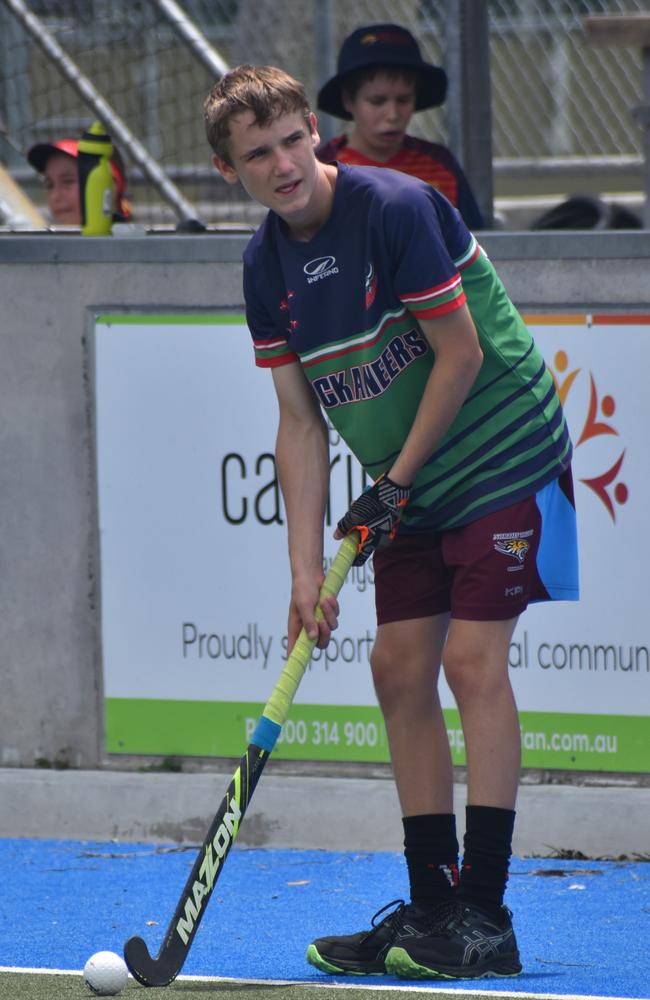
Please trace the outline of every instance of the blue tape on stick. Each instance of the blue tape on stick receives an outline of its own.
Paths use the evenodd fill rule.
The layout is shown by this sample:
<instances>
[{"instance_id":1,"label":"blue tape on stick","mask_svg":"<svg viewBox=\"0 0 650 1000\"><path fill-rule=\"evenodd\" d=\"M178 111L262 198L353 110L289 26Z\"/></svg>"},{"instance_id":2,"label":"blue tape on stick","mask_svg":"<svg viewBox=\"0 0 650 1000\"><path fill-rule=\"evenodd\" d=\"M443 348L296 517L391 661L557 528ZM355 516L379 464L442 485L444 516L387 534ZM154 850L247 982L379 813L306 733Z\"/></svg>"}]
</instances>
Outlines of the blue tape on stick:
<instances>
[{"instance_id":1,"label":"blue tape on stick","mask_svg":"<svg viewBox=\"0 0 650 1000\"><path fill-rule=\"evenodd\" d=\"M251 737L251 742L270 753L273 749L280 734L282 726L264 716L261 716Z\"/></svg>"}]
</instances>

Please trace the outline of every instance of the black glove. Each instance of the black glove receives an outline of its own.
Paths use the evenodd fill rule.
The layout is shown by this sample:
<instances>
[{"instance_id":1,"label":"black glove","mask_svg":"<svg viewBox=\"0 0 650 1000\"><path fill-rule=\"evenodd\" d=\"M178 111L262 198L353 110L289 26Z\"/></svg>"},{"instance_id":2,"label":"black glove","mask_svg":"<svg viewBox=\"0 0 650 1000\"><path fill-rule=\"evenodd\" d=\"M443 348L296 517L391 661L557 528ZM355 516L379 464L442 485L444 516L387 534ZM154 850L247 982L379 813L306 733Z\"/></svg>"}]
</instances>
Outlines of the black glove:
<instances>
[{"instance_id":1,"label":"black glove","mask_svg":"<svg viewBox=\"0 0 650 1000\"><path fill-rule=\"evenodd\" d=\"M352 504L345 516L338 523L338 530L345 535L355 528L360 534L359 552L352 565L358 566L363 565L372 553L377 549L385 547L394 538L405 506L410 496L410 487L400 486L394 483L384 474L370 487L365 490Z\"/></svg>"}]
</instances>

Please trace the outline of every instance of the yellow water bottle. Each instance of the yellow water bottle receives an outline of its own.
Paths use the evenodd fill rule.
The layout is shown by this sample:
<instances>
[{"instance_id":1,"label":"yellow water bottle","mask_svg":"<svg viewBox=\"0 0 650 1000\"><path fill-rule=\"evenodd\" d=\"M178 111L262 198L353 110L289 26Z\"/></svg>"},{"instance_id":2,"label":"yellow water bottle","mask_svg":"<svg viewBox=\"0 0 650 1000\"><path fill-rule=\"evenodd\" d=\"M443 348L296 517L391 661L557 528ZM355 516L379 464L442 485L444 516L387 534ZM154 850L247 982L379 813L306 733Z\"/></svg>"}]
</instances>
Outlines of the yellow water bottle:
<instances>
[{"instance_id":1,"label":"yellow water bottle","mask_svg":"<svg viewBox=\"0 0 650 1000\"><path fill-rule=\"evenodd\" d=\"M110 164L113 149L110 137L106 133L101 123L96 120L83 135L78 144L78 164L81 212L81 235L108 235L112 232L113 210L113 177Z\"/></svg>"}]
</instances>

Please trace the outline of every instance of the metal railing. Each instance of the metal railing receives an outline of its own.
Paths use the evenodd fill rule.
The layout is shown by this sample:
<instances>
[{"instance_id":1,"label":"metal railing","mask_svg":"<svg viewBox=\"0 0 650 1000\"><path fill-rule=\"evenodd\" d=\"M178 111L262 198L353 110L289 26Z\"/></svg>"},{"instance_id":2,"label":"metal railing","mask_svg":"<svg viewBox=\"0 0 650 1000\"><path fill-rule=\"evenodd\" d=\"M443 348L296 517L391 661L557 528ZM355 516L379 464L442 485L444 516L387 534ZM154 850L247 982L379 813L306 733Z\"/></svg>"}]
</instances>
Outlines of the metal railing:
<instances>
[{"instance_id":1,"label":"metal railing","mask_svg":"<svg viewBox=\"0 0 650 1000\"><path fill-rule=\"evenodd\" d=\"M304 81L311 100L333 68L339 45L348 32L365 23L396 21L413 30L427 59L445 65L448 27L460 4L445 0L360 0L355 5L333 0L0 0L0 115L6 126L5 139L0 134L0 157L17 179L38 197L38 180L23 156L34 142L77 134L99 113L96 95L113 114L113 135L127 162L135 218L144 222L173 221L193 213L207 221L256 216L241 192L222 183L213 171L202 123L202 100L223 68L244 61L280 65ZM505 191L513 173L528 178L532 194L542 169L551 164L556 177L567 167L566 182L584 167L584 176L605 161L640 192L643 129L629 113L641 95L641 53L637 47L591 48L585 36L583 18L589 14L650 13L647 0L488 0L492 91L492 146L498 190ZM454 144L448 104L414 117L413 134ZM52 44L45 47L20 15L21 6L37 21L65 58L56 58ZM323 120L324 131L343 130L342 122Z\"/></svg>"}]
</instances>

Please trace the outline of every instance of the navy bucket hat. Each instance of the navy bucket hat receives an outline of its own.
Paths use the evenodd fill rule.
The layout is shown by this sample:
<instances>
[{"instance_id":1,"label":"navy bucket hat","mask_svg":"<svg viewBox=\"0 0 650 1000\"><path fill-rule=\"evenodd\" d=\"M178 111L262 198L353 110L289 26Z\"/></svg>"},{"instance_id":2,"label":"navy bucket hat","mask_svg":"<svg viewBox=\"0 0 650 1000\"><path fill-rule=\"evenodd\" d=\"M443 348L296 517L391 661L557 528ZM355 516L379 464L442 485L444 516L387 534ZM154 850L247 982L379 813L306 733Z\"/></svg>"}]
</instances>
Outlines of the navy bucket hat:
<instances>
[{"instance_id":1,"label":"navy bucket hat","mask_svg":"<svg viewBox=\"0 0 650 1000\"><path fill-rule=\"evenodd\" d=\"M417 78L415 111L440 105L444 102L447 88L447 76L444 69L423 61L417 41L408 30L400 26L388 23L365 26L356 30L344 40L339 54L337 74L326 83L318 93L317 104L318 109L339 118L351 120L352 116L345 108L342 101L342 91L346 78L356 70L383 67L415 71Z\"/></svg>"}]
</instances>

